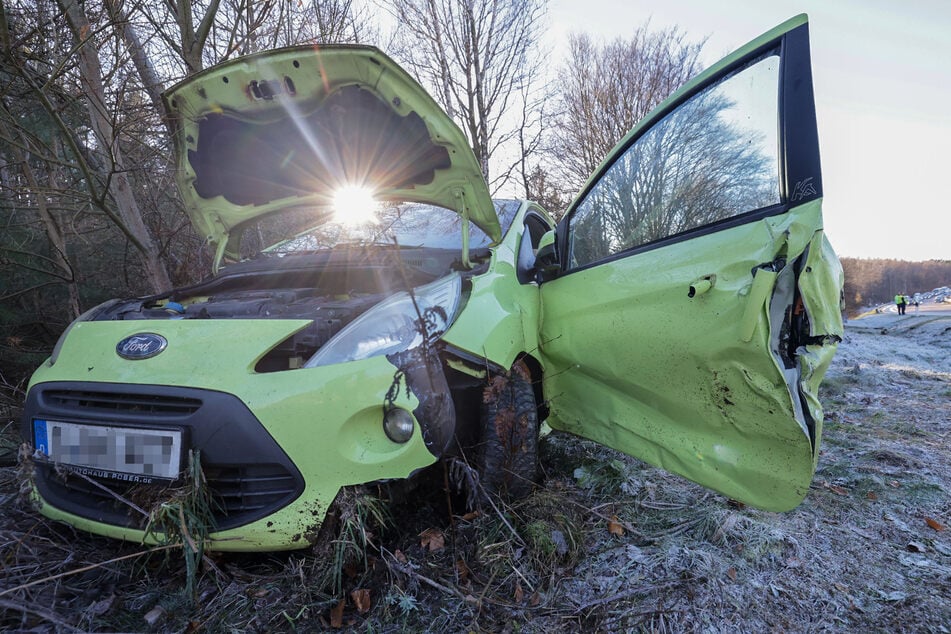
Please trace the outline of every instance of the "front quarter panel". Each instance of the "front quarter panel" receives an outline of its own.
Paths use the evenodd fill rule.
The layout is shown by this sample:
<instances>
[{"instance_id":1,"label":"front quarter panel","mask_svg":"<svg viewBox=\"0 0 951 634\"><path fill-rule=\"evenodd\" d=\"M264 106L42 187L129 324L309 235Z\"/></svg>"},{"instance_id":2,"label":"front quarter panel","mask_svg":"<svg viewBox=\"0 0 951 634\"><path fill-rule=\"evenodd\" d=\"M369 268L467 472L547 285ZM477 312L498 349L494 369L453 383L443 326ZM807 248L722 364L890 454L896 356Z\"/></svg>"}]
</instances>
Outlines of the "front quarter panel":
<instances>
[{"instance_id":1,"label":"front quarter panel","mask_svg":"<svg viewBox=\"0 0 951 634\"><path fill-rule=\"evenodd\" d=\"M523 209L519 212L501 244L496 248L488 272L472 278L472 287L466 304L454 323L443 337L444 341L506 369L510 367L521 353L534 354L538 348L539 298L538 286L534 283L520 284L517 279L516 264L519 241L522 235L527 205L523 202Z\"/></svg>"}]
</instances>

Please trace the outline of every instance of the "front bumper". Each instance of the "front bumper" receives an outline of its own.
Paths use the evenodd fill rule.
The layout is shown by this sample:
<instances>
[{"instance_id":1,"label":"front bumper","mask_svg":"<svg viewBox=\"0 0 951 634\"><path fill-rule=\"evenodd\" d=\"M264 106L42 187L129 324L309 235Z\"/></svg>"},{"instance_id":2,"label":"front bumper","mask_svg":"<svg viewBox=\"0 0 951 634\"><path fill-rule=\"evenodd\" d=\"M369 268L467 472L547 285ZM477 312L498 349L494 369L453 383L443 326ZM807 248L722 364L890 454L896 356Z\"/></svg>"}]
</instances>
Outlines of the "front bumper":
<instances>
[{"instance_id":1,"label":"front bumper","mask_svg":"<svg viewBox=\"0 0 951 634\"><path fill-rule=\"evenodd\" d=\"M217 550L274 550L306 547L315 537L326 512L341 487L387 479L404 478L436 461L418 430L406 444L389 441L382 428L383 405L389 393L393 405L414 412L420 403L410 390L392 390L397 367L383 357L326 367L260 374L254 371L255 363L265 351L301 326L298 322L273 320L190 321L80 323L72 330L55 365L41 367L32 378L23 420L24 438L32 438L32 421L36 418L91 423L112 423L145 427L176 426L185 429L188 448L201 450L202 465L219 510L210 548ZM63 478L47 465L36 464L36 489L43 515L101 535L135 541L144 541L143 522L106 493L81 478ZM115 355L115 342L145 329L161 334L169 340L168 350L150 359L129 362ZM210 355L208 341L249 342L245 345L220 346Z\"/></svg>"}]
</instances>

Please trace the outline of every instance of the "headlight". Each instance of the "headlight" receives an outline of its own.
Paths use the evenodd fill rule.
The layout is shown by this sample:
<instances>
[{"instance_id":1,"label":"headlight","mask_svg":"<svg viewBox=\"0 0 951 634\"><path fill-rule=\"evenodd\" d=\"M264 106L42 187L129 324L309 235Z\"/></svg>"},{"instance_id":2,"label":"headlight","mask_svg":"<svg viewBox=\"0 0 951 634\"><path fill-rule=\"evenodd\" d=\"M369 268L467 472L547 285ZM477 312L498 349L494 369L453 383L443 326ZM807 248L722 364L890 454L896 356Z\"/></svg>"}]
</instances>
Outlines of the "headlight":
<instances>
[{"instance_id":1,"label":"headlight","mask_svg":"<svg viewBox=\"0 0 951 634\"><path fill-rule=\"evenodd\" d=\"M419 346L423 341L423 335L417 311L408 292L400 292L388 298L354 320L327 342L303 367L309 368L357 360L398 352ZM430 327L430 335L444 332L452 322L460 305L462 284L458 272L416 289L414 293L419 312L433 321Z\"/></svg>"},{"instance_id":2,"label":"headlight","mask_svg":"<svg viewBox=\"0 0 951 634\"><path fill-rule=\"evenodd\" d=\"M107 308L121 301L117 299L111 299L96 306L86 311L69 324L60 336L55 345L47 364L51 366L55 363L60 353L62 347L68 335L75 325L82 322L90 321L101 312Z\"/></svg>"}]
</instances>

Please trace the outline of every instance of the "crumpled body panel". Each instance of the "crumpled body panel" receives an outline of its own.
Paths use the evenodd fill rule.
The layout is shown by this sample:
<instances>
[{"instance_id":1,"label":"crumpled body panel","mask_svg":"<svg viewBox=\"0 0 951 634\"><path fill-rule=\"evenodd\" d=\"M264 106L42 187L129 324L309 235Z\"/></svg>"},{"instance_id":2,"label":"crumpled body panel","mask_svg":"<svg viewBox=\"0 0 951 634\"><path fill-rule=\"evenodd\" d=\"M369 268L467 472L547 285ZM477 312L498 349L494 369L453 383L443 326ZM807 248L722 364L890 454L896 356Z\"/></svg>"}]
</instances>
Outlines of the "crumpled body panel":
<instances>
[{"instance_id":1,"label":"crumpled body panel","mask_svg":"<svg viewBox=\"0 0 951 634\"><path fill-rule=\"evenodd\" d=\"M817 397L818 385L842 333L838 307L842 270L821 232L821 203L816 201L786 213L572 273L541 286L543 313L540 341L545 365L545 393L551 397L551 427L591 438L752 505L777 512L795 507L807 492L813 473L822 413ZM810 325L810 342L791 357L793 316L797 296L801 297ZM707 277L716 281L704 294L689 296L693 281Z\"/></svg>"}]
</instances>

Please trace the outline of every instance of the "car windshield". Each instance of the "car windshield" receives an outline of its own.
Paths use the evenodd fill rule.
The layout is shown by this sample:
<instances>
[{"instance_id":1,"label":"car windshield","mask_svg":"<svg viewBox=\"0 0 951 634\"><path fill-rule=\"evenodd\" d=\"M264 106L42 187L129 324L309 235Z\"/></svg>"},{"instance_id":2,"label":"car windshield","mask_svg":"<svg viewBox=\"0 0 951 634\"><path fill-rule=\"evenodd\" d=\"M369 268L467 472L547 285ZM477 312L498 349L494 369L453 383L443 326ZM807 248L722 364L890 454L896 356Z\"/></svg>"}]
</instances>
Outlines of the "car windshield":
<instances>
[{"instance_id":1,"label":"car windshield","mask_svg":"<svg viewBox=\"0 0 951 634\"><path fill-rule=\"evenodd\" d=\"M307 230L290 239L278 243L264 250L265 254L284 254L308 252L333 248L344 245L382 244L404 248L429 248L458 250L462 248L462 217L454 211L434 205L415 203L402 203L382 207L374 212L370 220L358 223L330 221ZM508 230L519 208L519 200L495 200L494 204L503 233ZM469 245L472 250L486 248L492 245L491 238L470 222Z\"/></svg>"}]
</instances>

